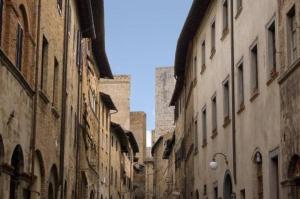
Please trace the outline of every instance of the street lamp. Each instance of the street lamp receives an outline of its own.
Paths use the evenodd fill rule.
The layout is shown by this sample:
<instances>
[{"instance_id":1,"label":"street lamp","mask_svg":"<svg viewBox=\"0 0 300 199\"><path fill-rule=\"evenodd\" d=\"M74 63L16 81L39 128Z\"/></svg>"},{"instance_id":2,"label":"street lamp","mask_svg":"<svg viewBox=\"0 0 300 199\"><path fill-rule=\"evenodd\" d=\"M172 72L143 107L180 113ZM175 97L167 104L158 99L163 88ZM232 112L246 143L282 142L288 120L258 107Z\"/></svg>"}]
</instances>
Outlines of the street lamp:
<instances>
[{"instance_id":1,"label":"street lamp","mask_svg":"<svg viewBox=\"0 0 300 199\"><path fill-rule=\"evenodd\" d=\"M212 160L209 164L209 165L212 170L216 170L218 168L218 164L216 160L216 156L219 155L221 155L225 160L226 165L228 165L228 163L227 156L225 154L221 153L215 153L213 156Z\"/></svg>"}]
</instances>

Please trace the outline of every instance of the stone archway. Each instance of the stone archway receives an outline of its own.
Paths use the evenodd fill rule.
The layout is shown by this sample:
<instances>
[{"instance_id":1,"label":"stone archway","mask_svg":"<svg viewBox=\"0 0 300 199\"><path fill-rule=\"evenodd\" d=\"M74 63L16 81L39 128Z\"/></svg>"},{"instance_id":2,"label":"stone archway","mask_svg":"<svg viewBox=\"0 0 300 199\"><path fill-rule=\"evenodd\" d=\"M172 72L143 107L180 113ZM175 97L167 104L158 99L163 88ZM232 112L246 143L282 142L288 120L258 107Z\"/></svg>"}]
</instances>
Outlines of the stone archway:
<instances>
[{"instance_id":1,"label":"stone archway","mask_svg":"<svg viewBox=\"0 0 300 199\"><path fill-rule=\"evenodd\" d=\"M48 188L48 199L57 199L58 195L58 171L56 165L53 165L51 169L50 174Z\"/></svg>"},{"instance_id":2,"label":"stone archway","mask_svg":"<svg viewBox=\"0 0 300 199\"><path fill-rule=\"evenodd\" d=\"M9 199L16 199L21 197L20 182L20 177L24 170L24 158L22 149L20 145L17 145L14 150L11 159L11 165L13 169L12 173L10 177L10 178Z\"/></svg>"},{"instance_id":3,"label":"stone archway","mask_svg":"<svg viewBox=\"0 0 300 199\"><path fill-rule=\"evenodd\" d=\"M223 190L224 188L223 194L224 192L223 197L225 199L231 199L233 194L233 189L231 177L229 173L228 172L225 176L224 181L224 185Z\"/></svg>"}]
</instances>

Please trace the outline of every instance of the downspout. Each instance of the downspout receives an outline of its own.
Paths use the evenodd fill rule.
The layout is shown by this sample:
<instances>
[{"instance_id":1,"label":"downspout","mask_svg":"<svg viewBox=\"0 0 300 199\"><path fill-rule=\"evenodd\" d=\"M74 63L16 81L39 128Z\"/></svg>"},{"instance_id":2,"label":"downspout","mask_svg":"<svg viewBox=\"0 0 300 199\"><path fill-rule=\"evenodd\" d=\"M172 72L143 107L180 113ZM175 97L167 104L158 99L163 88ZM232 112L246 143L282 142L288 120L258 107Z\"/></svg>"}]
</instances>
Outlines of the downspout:
<instances>
[{"instance_id":1,"label":"downspout","mask_svg":"<svg viewBox=\"0 0 300 199\"><path fill-rule=\"evenodd\" d=\"M234 25L233 6L233 0L231 0L230 10L231 18L231 72L232 90L232 139L233 165L233 171L234 183L237 184L237 178L236 176L237 172L236 151L236 129L235 110L235 81L234 70L235 66L234 61L235 56L234 51Z\"/></svg>"},{"instance_id":2,"label":"downspout","mask_svg":"<svg viewBox=\"0 0 300 199\"><path fill-rule=\"evenodd\" d=\"M66 112L67 88L67 76L68 56L68 29L69 31L68 22L69 2L71 0L65 0L65 9L64 30L64 37L63 58L63 71L62 92L62 105L61 109L62 113L61 124L60 148L60 182L61 190L60 195L61 193L61 199L65 198L64 197L64 167L65 147L65 141L66 121Z\"/></svg>"},{"instance_id":3,"label":"downspout","mask_svg":"<svg viewBox=\"0 0 300 199\"><path fill-rule=\"evenodd\" d=\"M38 17L37 18L36 41L36 59L35 66L36 64L35 79L35 93L34 97L33 114L33 119L32 124L33 122L32 136L30 148L32 154L30 155L32 156L31 163L31 174L32 182L30 186L32 187L34 183L33 180L34 180L35 164L35 158L36 132L37 126L36 128L37 111L38 91L38 77L39 61L38 57L39 53L39 44L40 32L41 8L41 0L38 0L37 10Z\"/></svg>"}]
</instances>

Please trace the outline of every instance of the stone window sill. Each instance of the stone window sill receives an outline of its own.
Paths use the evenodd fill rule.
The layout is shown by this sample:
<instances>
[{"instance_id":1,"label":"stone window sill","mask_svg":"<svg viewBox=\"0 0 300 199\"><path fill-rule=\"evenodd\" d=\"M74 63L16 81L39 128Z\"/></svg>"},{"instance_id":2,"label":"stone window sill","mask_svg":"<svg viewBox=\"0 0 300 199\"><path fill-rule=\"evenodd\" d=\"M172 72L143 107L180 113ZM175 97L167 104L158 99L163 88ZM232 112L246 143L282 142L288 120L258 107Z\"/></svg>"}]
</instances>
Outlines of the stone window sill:
<instances>
[{"instance_id":1,"label":"stone window sill","mask_svg":"<svg viewBox=\"0 0 300 199\"><path fill-rule=\"evenodd\" d=\"M239 111L238 109L237 114L241 114L245 109L245 107L244 103L241 103L239 107Z\"/></svg>"},{"instance_id":2,"label":"stone window sill","mask_svg":"<svg viewBox=\"0 0 300 199\"><path fill-rule=\"evenodd\" d=\"M216 138L217 134L218 134L217 129L214 129L212 132L212 134L211 139L212 139Z\"/></svg>"},{"instance_id":3,"label":"stone window sill","mask_svg":"<svg viewBox=\"0 0 300 199\"><path fill-rule=\"evenodd\" d=\"M259 95L259 93L258 89L255 89L252 94L251 99L250 97L250 102L253 102Z\"/></svg>"},{"instance_id":4,"label":"stone window sill","mask_svg":"<svg viewBox=\"0 0 300 199\"><path fill-rule=\"evenodd\" d=\"M235 19L237 19L240 15L242 13L243 7L241 5L240 9L239 7L235 16Z\"/></svg>"},{"instance_id":5,"label":"stone window sill","mask_svg":"<svg viewBox=\"0 0 300 199\"><path fill-rule=\"evenodd\" d=\"M214 56L216 52L216 50L214 46L211 50L210 60L211 59L214 57Z\"/></svg>"},{"instance_id":6,"label":"stone window sill","mask_svg":"<svg viewBox=\"0 0 300 199\"><path fill-rule=\"evenodd\" d=\"M224 119L223 129L224 128L225 128L229 125L231 121L229 117L230 116L226 116Z\"/></svg>"},{"instance_id":7,"label":"stone window sill","mask_svg":"<svg viewBox=\"0 0 300 199\"><path fill-rule=\"evenodd\" d=\"M229 26L225 27L222 33L221 41L222 39L222 41L226 38L229 33L229 31L228 27Z\"/></svg>"},{"instance_id":8,"label":"stone window sill","mask_svg":"<svg viewBox=\"0 0 300 199\"><path fill-rule=\"evenodd\" d=\"M201 73L200 71L201 76L205 71L206 69L206 65L204 63L201 67Z\"/></svg>"},{"instance_id":9,"label":"stone window sill","mask_svg":"<svg viewBox=\"0 0 300 199\"><path fill-rule=\"evenodd\" d=\"M270 75L270 79L267 81L266 85L268 86L278 77L279 73L275 70L273 70Z\"/></svg>"},{"instance_id":10,"label":"stone window sill","mask_svg":"<svg viewBox=\"0 0 300 199\"><path fill-rule=\"evenodd\" d=\"M39 90L39 94L42 100L47 104L50 102L49 98L45 91L43 90Z\"/></svg>"},{"instance_id":11,"label":"stone window sill","mask_svg":"<svg viewBox=\"0 0 300 199\"><path fill-rule=\"evenodd\" d=\"M58 117L59 119L60 115L57 108L55 104L52 104L52 109L51 107L52 112L57 119Z\"/></svg>"}]
</instances>

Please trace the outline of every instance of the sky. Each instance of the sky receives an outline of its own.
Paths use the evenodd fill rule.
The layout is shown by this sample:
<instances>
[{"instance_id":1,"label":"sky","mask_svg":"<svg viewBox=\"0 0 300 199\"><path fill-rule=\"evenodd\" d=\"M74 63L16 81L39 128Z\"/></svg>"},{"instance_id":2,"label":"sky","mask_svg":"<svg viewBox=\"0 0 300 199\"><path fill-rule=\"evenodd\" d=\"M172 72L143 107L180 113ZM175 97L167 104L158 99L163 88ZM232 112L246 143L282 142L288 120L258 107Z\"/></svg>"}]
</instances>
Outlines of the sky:
<instances>
[{"instance_id":1,"label":"sky","mask_svg":"<svg viewBox=\"0 0 300 199\"><path fill-rule=\"evenodd\" d=\"M103 3L105 3L105 26L106 50L110 65L114 74L127 74L131 75L131 111L144 111L147 115L147 146L151 146L151 130L155 128L155 67L173 66L177 41L193 0L108 0Z\"/></svg>"}]
</instances>

